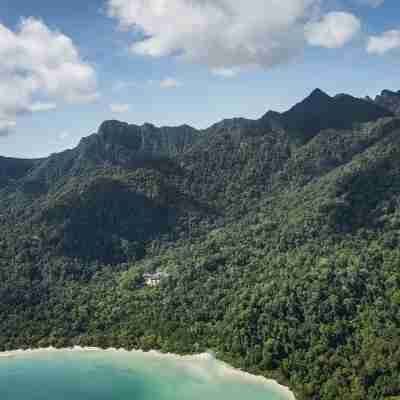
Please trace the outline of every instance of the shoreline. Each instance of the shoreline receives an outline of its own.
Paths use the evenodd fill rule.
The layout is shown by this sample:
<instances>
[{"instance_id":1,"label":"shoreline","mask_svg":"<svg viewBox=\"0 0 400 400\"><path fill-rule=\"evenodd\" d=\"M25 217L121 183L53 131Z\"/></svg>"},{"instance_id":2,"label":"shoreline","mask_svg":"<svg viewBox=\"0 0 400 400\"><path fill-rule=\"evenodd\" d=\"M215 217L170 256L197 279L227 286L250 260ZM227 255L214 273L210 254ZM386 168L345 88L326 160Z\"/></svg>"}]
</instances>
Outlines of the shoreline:
<instances>
[{"instance_id":1,"label":"shoreline","mask_svg":"<svg viewBox=\"0 0 400 400\"><path fill-rule=\"evenodd\" d=\"M25 355L31 355L45 353L82 352L105 352L121 353L135 355L139 355L147 357L166 359L173 360L180 362L202 361L216 361L221 368L223 372L254 383L264 384L282 395L288 400L296 400L294 394L289 387L282 385L275 380L266 378L259 375L253 375L249 373L233 367L226 363L219 360L210 353L204 353L193 355L182 356L171 353L163 353L153 350L147 352L140 350L129 350L113 348L102 349L97 347L89 347L73 346L75 347L57 349L53 347L33 349L29 349L25 350L21 349L4 352L0 352L0 359L4 358L12 358Z\"/></svg>"}]
</instances>

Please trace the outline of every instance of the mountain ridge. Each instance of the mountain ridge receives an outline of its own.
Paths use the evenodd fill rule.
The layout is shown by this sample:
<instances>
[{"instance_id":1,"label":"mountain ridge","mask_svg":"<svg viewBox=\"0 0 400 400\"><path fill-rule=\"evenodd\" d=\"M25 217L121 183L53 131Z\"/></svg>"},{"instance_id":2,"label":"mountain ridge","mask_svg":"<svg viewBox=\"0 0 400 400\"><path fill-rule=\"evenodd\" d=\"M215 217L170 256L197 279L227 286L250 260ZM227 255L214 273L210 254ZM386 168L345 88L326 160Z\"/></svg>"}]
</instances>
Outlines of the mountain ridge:
<instances>
[{"instance_id":1,"label":"mountain ridge","mask_svg":"<svg viewBox=\"0 0 400 400\"><path fill-rule=\"evenodd\" d=\"M298 106L304 104L311 104L311 109L314 104L312 103L321 99L331 101L340 98L352 98L365 104L365 102L371 103L371 101L377 104L381 110L386 109L382 116L393 116L393 112L386 106L379 104L379 98L386 94L400 96L400 90L396 92L385 89L376 98L376 100L372 100L368 97L364 99L351 96L347 94L341 94L331 97L321 89L317 88L312 91L308 96L286 111L281 113L276 111L270 110L257 119L250 119L239 117L231 118L227 118L215 123L204 129L197 129L187 124L183 124L175 126L158 126L147 122L141 125L131 124L117 120L106 120L101 123L96 133L81 139L80 144L89 140L97 135L101 135L107 125L113 125L113 134L117 134L120 127L124 127L128 130L130 129L143 132L147 131L156 130L164 132L171 132L175 130L185 130L189 132L204 133L220 129L236 122L243 122L250 124L266 120L268 121L283 115L287 114ZM25 161L28 159L16 158L9 159ZM49 157L43 157L35 160L42 160ZM371 119L377 119L374 115ZM364 121L355 121L359 123ZM333 128L331 125L329 128ZM6 157L0 157L5 159Z\"/></svg>"},{"instance_id":2,"label":"mountain ridge","mask_svg":"<svg viewBox=\"0 0 400 400\"><path fill-rule=\"evenodd\" d=\"M391 111L396 115L400 115L400 91L395 92L393 91L387 90L383 90L380 95L376 96L374 102L379 105Z\"/></svg>"}]
</instances>

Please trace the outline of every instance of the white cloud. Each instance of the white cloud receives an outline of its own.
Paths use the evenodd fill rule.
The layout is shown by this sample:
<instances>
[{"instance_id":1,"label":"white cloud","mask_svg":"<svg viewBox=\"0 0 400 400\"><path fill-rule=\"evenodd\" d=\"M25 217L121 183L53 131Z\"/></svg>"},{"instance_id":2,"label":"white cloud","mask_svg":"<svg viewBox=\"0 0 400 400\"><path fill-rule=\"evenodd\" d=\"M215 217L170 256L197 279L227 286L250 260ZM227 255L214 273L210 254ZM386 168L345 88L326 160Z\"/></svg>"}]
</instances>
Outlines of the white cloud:
<instances>
[{"instance_id":1,"label":"white cloud","mask_svg":"<svg viewBox=\"0 0 400 400\"><path fill-rule=\"evenodd\" d=\"M61 140L65 140L70 137L70 132L68 131L62 131L61 133L60 131L59 138Z\"/></svg>"},{"instance_id":2,"label":"white cloud","mask_svg":"<svg viewBox=\"0 0 400 400\"><path fill-rule=\"evenodd\" d=\"M7 136L13 132L16 126L16 121L6 120L0 120L0 137L3 136Z\"/></svg>"},{"instance_id":3,"label":"white cloud","mask_svg":"<svg viewBox=\"0 0 400 400\"><path fill-rule=\"evenodd\" d=\"M382 55L392 50L400 49L400 30L391 30L385 32L382 34L377 36L373 36L369 37L367 45L367 53L372 54Z\"/></svg>"},{"instance_id":4,"label":"white cloud","mask_svg":"<svg viewBox=\"0 0 400 400\"><path fill-rule=\"evenodd\" d=\"M125 113L129 111L130 109L130 105L128 104L110 104L110 108L111 112L116 113Z\"/></svg>"},{"instance_id":5,"label":"white cloud","mask_svg":"<svg viewBox=\"0 0 400 400\"><path fill-rule=\"evenodd\" d=\"M305 28L305 32L307 40L310 45L328 48L340 48L353 39L356 34L360 31L361 23L359 19L352 14L345 12L330 12L322 17L319 21L308 23Z\"/></svg>"},{"instance_id":6,"label":"white cloud","mask_svg":"<svg viewBox=\"0 0 400 400\"><path fill-rule=\"evenodd\" d=\"M167 78L161 80L159 84L162 89L168 89L177 88L182 86L182 83L176 79L171 77L167 77Z\"/></svg>"},{"instance_id":7,"label":"white cloud","mask_svg":"<svg viewBox=\"0 0 400 400\"><path fill-rule=\"evenodd\" d=\"M78 50L70 38L57 31L52 31L41 21L34 18L23 19L15 32L0 23L0 91L2 95L0 99L0 125L7 125L7 121L16 121L19 114L43 111L47 111L55 108L55 100L71 103L84 103L93 101L98 98L96 76L94 68L80 58ZM37 101L38 97L46 101Z\"/></svg>"},{"instance_id":8,"label":"white cloud","mask_svg":"<svg viewBox=\"0 0 400 400\"><path fill-rule=\"evenodd\" d=\"M112 90L116 92L124 91L132 89L145 89L149 85L153 86L157 86L163 89L168 89L177 88L183 86L183 83L177 79L172 77L167 77L160 80L151 79L144 81L140 82L130 81L116 81L112 86Z\"/></svg>"},{"instance_id":9,"label":"white cloud","mask_svg":"<svg viewBox=\"0 0 400 400\"><path fill-rule=\"evenodd\" d=\"M213 71L226 71L256 66L267 68L287 61L303 50L305 41L304 34L304 24L312 18L320 5L321 0L252 0L249 4L249 0L108 0L108 14L119 20L122 27L142 34L143 39L131 44L131 51L137 54L156 57L175 55L190 61L206 65Z\"/></svg>"},{"instance_id":10,"label":"white cloud","mask_svg":"<svg viewBox=\"0 0 400 400\"><path fill-rule=\"evenodd\" d=\"M54 103L47 103L38 102L34 103L29 106L29 111L33 112L42 112L49 111L53 110L57 108L57 105Z\"/></svg>"},{"instance_id":11,"label":"white cloud","mask_svg":"<svg viewBox=\"0 0 400 400\"><path fill-rule=\"evenodd\" d=\"M239 74L240 70L240 68L213 68L211 71L213 74L224 78L232 78Z\"/></svg>"}]
</instances>

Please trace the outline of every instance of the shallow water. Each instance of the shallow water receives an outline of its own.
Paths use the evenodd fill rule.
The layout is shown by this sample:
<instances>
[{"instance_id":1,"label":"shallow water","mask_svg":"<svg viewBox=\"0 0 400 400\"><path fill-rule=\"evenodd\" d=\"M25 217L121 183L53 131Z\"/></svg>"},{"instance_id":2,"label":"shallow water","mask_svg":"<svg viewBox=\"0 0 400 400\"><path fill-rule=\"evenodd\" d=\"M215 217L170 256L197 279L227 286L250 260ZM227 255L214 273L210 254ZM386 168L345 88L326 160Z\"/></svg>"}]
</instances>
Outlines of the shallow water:
<instances>
[{"instance_id":1,"label":"shallow water","mask_svg":"<svg viewBox=\"0 0 400 400\"><path fill-rule=\"evenodd\" d=\"M0 358L0 400L7 400L205 400L287 400L288 396L278 387L262 379L239 373L210 357L202 356L182 358L152 354L105 351L60 351L54 352L44 351L32 353L24 353L16 356Z\"/></svg>"}]
</instances>

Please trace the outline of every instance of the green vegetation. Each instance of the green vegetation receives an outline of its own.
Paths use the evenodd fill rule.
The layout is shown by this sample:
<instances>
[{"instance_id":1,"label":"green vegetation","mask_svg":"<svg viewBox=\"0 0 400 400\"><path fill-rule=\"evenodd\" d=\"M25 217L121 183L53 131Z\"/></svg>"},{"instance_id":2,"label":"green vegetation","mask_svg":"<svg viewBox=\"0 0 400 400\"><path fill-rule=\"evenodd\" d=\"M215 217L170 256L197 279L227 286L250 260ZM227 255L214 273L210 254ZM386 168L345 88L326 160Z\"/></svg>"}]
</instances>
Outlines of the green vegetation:
<instances>
[{"instance_id":1,"label":"green vegetation","mask_svg":"<svg viewBox=\"0 0 400 400\"><path fill-rule=\"evenodd\" d=\"M104 125L99 135L87 138L74 150L45 159L0 192L0 350L40 346L88 345L151 349L180 353L214 350L220 358L240 368L273 377L293 388L299 400L393 400L400 397L400 119L388 116L360 124L357 119L365 101L356 101L354 124L323 130L292 130L277 123L283 114L269 113L257 122L240 119L224 121L200 133L183 126L167 139L153 127L131 128L113 121ZM143 273L163 270L169 273L157 288L143 286ZM133 137L140 129L152 129L145 148ZM352 101L346 100L346 121L352 121ZM316 111L307 124L324 119ZM314 101L305 100L303 106L308 104L315 111ZM117 137L113 139L112 130L119 128Z\"/></svg>"}]
</instances>

